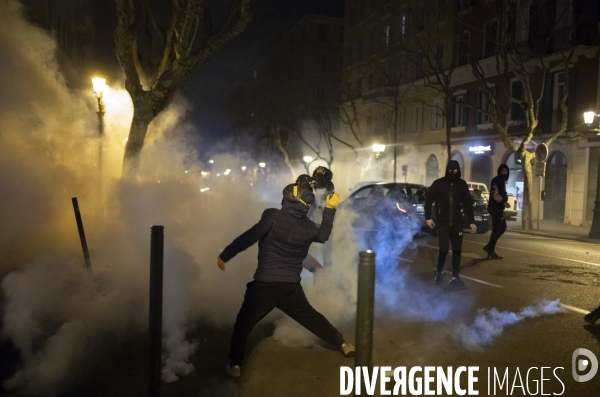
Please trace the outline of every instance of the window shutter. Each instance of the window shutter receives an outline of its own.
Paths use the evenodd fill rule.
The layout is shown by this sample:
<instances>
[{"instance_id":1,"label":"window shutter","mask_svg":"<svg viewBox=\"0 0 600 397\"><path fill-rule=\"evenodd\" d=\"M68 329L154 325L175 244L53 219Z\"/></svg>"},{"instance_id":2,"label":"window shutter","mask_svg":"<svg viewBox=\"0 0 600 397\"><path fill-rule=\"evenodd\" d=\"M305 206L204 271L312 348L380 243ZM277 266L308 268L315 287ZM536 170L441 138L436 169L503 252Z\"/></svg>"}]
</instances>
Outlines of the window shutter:
<instances>
[{"instance_id":1,"label":"window shutter","mask_svg":"<svg viewBox=\"0 0 600 397\"><path fill-rule=\"evenodd\" d=\"M569 73L568 96L566 102L568 109L568 118L567 127L570 128L575 127L578 116L575 112L575 106L576 91L575 93L576 87L576 68L569 68Z\"/></svg>"},{"instance_id":2,"label":"window shutter","mask_svg":"<svg viewBox=\"0 0 600 397\"><path fill-rule=\"evenodd\" d=\"M468 116L469 114L469 109L467 105L468 104L470 104L469 99L469 95L468 93L463 95L463 125L466 126L469 124Z\"/></svg>"},{"instance_id":3,"label":"window shutter","mask_svg":"<svg viewBox=\"0 0 600 397\"><path fill-rule=\"evenodd\" d=\"M546 74L544 92L542 102L542 107L538 116L541 122L542 133L546 134L552 132L553 116L553 101L554 85L555 75L549 72Z\"/></svg>"}]
</instances>

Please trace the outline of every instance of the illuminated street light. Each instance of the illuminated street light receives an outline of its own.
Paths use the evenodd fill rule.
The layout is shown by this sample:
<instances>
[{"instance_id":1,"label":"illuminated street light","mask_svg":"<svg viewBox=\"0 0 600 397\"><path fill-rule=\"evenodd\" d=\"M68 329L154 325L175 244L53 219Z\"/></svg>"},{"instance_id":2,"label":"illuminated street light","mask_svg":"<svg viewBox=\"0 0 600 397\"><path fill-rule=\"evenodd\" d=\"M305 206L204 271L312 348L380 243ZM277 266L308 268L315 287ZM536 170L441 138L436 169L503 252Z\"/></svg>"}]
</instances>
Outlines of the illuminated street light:
<instances>
[{"instance_id":1,"label":"illuminated street light","mask_svg":"<svg viewBox=\"0 0 600 397\"><path fill-rule=\"evenodd\" d=\"M261 168L265 168L266 167L266 163L262 162L260 162L259 165Z\"/></svg>"},{"instance_id":2,"label":"illuminated street light","mask_svg":"<svg viewBox=\"0 0 600 397\"><path fill-rule=\"evenodd\" d=\"M241 169L243 171L244 171L248 168L246 166L242 166Z\"/></svg>"},{"instance_id":3,"label":"illuminated street light","mask_svg":"<svg viewBox=\"0 0 600 397\"><path fill-rule=\"evenodd\" d=\"M96 217L99 218L103 215L103 186L102 163L102 155L103 147L102 149L104 130L104 121L105 109L103 97L107 90L106 79L98 77L94 77L92 80L92 88L97 97L98 107L97 113L98 117L98 160L97 164L98 170L98 192L96 213Z\"/></svg>"},{"instance_id":4,"label":"illuminated street light","mask_svg":"<svg viewBox=\"0 0 600 397\"><path fill-rule=\"evenodd\" d=\"M313 161L313 157L311 156L304 156L303 159L306 163L311 163Z\"/></svg>"},{"instance_id":5,"label":"illuminated street light","mask_svg":"<svg viewBox=\"0 0 600 397\"><path fill-rule=\"evenodd\" d=\"M201 174L204 178L205 177L209 175L209 172L203 171L202 170Z\"/></svg>"},{"instance_id":6,"label":"illuminated street light","mask_svg":"<svg viewBox=\"0 0 600 397\"><path fill-rule=\"evenodd\" d=\"M376 159L378 159L381 155L381 153L385 151L385 145L381 144L374 144L372 147L372 149L375 154Z\"/></svg>"},{"instance_id":7,"label":"illuminated street light","mask_svg":"<svg viewBox=\"0 0 600 397\"><path fill-rule=\"evenodd\" d=\"M212 164L214 163L214 160L210 159L212 160L209 160L209 163Z\"/></svg>"},{"instance_id":8,"label":"illuminated street light","mask_svg":"<svg viewBox=\"0 0 600 397\"><path fill-rule=\"evenodd\" d=\"M584 122L585 124L590 125L592 124L596 115L594 111L588 111L584 112Z\"/></svg>"}]
</instances>

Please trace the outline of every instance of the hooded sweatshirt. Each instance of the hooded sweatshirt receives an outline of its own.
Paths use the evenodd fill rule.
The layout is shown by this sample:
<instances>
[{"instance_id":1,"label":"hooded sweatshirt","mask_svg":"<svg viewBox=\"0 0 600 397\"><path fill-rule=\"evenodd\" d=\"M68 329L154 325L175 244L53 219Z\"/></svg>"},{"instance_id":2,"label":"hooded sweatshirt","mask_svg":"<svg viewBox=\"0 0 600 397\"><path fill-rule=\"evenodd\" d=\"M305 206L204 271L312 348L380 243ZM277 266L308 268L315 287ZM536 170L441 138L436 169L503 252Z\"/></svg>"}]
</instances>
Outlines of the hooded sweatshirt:
<instances>
[{"instance_id":1,"label":"hooded sweatshirt","mask_svg":"<svg viewBox=\"0 0 600 397\"><path fill-rule=\"evenodd\" d=\"M474 224L473 203L467 183L461 178L460 165L456 160L450 160L447 166L445 176L434 181L427 193L425 205L425 216L427 220L432 219L432 205L435 201L436 223L440 226L451 226L461 225L461 206L467 216L469 224ZM450 171L454 170L458 170L456 174Z\"/></svg>"},{"instance_id":2,"label":"hooded sweatshirt","mask_svg":"<svg viewBox=\"0 0 600 397\"><path fill-rule=\"evenodd\" d=\"M224 249L220 256L224 262L228 262L236 255L258 242L258 267L254 275L255 280L267 282L283 282L296 283L301 281L302 261L306 258L311 243L316 242L325 243L330 235L335 214L335 209L325 208L320 227L307 218L307 209L302 203L283 200L281 209L268 209L263 212L261 219L258 223L238 237L228 246ZM310 191L305 191L302 195L302 199L308 203L314 203L314 194Z\"/></svg>"},{"instance_id":3,"label":"hooded sweatshirt","mask_svg":"<svg viewBox=\"0 0 600 397\"><path fill-rule=\"evenodd\" d=\"M504 205L508 200L505 183L508 179L509 174L503 176L501 173L503 169L510 170L506 164L501 164L497 171L497 176L492 179L490 186L490 196L488 204L488 209L497 210L504 211Z\"/></svg>"}]
</instances>

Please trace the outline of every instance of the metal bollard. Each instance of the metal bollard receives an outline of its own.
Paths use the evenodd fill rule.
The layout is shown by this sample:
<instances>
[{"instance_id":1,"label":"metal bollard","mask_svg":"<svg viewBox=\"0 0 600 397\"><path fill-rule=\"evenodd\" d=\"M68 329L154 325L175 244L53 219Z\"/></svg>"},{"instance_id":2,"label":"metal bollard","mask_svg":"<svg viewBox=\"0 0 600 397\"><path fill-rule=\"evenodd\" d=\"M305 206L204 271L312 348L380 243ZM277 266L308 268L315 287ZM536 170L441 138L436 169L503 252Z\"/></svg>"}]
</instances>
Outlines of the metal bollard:
<instances>
[{"instance_id":1,"label":"metal bollard","mask_svg":"<svg viewBox=\"0 0 600 397\"><path fill-rule=\"evenodd\" d=\"M357 306L356 329L356 346L355 367L362 366L372 367L373 328L374 314L375 265L375 253L371 250L359 252L358 287Z\"/></svg>"},{"instance_id":2,"label":"metal bollard","mask_svg":"<svg viewBox=\"0 0 600 397\"><path fill-rule=\"evenodd\" d=\"M80 211L77 198L73 196L72 202L75 214L78 230L83 252L86 269L91 274L91 262L85 234Z\"/></svg>"},{"instance_id":3,"label":"metal bollard","mask_svg":"<svg viewBox=\"0 0 600 397\"><path fill-rule=\"evenodd\" d=\"M163 263L164 241L164 226L151 226L151 247L150 270L149 324L149 367L148 390L148 397L160 397L161 371L162 333L162 309L163 287Z\"/></svg>"}]
</instances>

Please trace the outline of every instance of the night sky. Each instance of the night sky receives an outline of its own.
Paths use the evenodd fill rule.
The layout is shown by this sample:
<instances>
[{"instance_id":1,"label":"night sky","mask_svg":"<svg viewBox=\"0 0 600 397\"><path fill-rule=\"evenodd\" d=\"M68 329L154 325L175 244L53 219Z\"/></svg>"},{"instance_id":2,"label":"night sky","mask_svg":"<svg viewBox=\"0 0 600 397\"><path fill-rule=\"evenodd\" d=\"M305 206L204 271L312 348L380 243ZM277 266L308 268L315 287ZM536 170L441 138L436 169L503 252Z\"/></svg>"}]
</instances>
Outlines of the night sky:
<instances>
[{"instance_id":1,"label":"night sky","mask_svg":"<svg viewBox=\"0 0 600 397\"><path fill-rule=\"evenodd\" d=\"M190 113L191 120L201 135L200 153L205 154L218 144L221 138L228 135L223 133L230 128L225 107L226 99L229 92L235 85L252 78L253 65L263 56L267 54L284 32L305 15L343 16L343 0L254 0L252 4L253 20L247 27L245 31L219 50L188 79L182 91L183 95L191 102L193 107ZM116 25L114 1L94 0L94 16L96 31L95 59L101 69L110 79L120 78L122 74L114 53L112 34ZM213 22L216 27L227 11L228 1L219 1L214 12Z\"/></svg>"}]
</instances>

